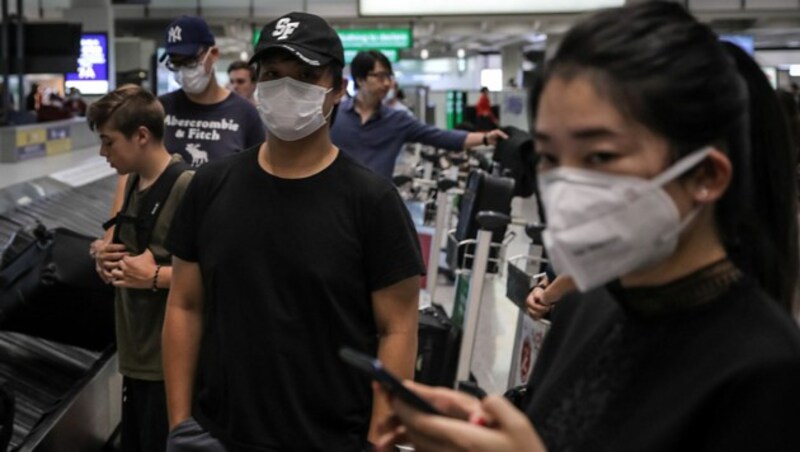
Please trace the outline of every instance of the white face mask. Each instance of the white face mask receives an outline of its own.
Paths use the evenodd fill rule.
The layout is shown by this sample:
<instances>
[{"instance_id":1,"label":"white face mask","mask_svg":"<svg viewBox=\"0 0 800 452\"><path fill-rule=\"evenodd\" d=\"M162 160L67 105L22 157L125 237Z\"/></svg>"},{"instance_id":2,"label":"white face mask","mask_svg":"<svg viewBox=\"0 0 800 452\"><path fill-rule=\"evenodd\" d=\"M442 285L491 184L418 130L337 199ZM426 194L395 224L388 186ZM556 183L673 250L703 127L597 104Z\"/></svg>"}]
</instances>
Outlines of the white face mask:
<instances>
[{"instance_id":1,"label":"white face mask","mask_svg":"<svg viewBox=\"0 0 800 452\"><path fill-rule=\"evenodd\" d=\"M675 251L680 233L700 210L694 209L682 222L676 205L662 187L692 168L708 156L712 148L706 146L682 159L652 180L570 168L558 168L539 175L539 187L547 218L547 228L543 233L544 244L557 273L571 276L580 291L590 290L634 271L640 270L664 260Z\"/></svg>"},{"instance_id":2,"label":"white face mask","mask_svg":"<svg viewBox=\"0 0 800 452\"><path fill-rule=\"evenodd\" d=\"M333 109L326 115L322 112L326 94L332 91L323 87L298 81L289 77L284 77L277 80L261 82L257 84L256 96L258 109L269 132L284 141L296 141L306 137L319 129L325 124Z\"/></svg>"},{"instance_id":3,"label":"white face mask","mask_svg":"<svg viewBox=\"0 0 800 452\"><path fill-rule=\"evenodd\" d=\"M192 94L197 94L203 92L209 84L213 70L206 72L205 67L205 62L210 52L206 52L206 54L196 67L192 68L181 67L178 71L174 73L174 79L182 88L186 92Z\"/></svg>"},{"instance_id":4,"label":"white face mask","mask_svg":"<svg viewBox=\"0 0 800 452\"><path fill-rule=\"evenodd\" d=\"M386 101L390 101L394 100L396 96L396 92L394 89L390 89L387 93L384 99Z\"/></svg>"}]
</instances>

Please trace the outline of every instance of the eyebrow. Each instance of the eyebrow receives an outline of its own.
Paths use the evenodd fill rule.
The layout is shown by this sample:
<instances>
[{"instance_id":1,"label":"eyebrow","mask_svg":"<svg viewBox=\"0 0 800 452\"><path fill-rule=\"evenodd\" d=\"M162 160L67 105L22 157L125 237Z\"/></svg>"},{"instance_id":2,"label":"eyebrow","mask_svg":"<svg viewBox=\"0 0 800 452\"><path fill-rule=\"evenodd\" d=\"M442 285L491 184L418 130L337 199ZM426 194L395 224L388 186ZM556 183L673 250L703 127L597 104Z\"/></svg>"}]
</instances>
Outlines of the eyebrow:
<instances>
[{"instance_id":1,"label":"eyebrow","mask_svg":"<svg viewBox=\"0 0 800 452\"><path fill-rule=\"evenodd\" d=\"M589 127L591 128L579 129L571 132L570 134L572 138L586 140L590 139L614 137L618 136L618 133L610 129L603 127ZM545 142L551 139L550 135L537 130L532 133L536 140Z\"/></svg>"}]
</instances>

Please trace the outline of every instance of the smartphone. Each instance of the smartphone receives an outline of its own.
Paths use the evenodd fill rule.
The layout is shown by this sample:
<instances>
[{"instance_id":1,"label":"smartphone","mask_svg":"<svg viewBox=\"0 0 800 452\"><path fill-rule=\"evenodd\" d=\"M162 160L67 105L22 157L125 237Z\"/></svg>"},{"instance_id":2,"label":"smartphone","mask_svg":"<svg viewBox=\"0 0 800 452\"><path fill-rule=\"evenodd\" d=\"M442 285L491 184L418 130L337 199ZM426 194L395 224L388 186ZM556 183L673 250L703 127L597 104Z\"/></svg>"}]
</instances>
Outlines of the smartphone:
<instances>
[{"instance_id":1,"label":"smartphone","mask_svg":"<svg viewBox=\"0 0 800 452\"><path fill-rule=\"evenodd\" d=\"M402 382L384 368L381 362L377 359L347 347L342 347L339 352L339 355L344 361L368 374L382 386L386 390L391 394L399 398L404 402L413 407L427 413L441 415L443 415L427 402L402 384Z\"/></svg>"}]
</instances>

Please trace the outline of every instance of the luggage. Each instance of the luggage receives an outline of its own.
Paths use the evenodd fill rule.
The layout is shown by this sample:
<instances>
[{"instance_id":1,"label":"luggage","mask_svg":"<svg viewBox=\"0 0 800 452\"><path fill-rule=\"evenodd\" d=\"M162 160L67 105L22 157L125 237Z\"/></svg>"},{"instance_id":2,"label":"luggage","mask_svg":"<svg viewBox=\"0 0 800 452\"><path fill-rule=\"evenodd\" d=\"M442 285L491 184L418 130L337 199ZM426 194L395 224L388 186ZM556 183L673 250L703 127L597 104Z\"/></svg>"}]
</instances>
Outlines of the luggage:
<instances>
[{"instance_id":1,"label":"luggage","mask_svg":"<svg viewBox=\"0 0 800 452\"><path fill-rule=\"evenodd\" d=\"M509 126L501 129L508 135L508 139L500 140L495 147L493 160L499 164L502 171L506 171L515 182L514 195L528 199L536 190L536 170L537 160L535 155L533 141L530 134L513 126Z\"/></svg>"},{"instance_id":2,"label":"luggage","mask_svg":"<svg viewBox=\"0 0 800 452\"><path fill-rule=\"evenodd\" d=\"M418 351L415 369L415 381L429 385L453 387L456 371L461 334L460 329L453 325L442 306L435 303L419 311Z\"/></svg>"},{"instance_id":3,"label":"luggage","mask_svg":"<svg viewBox=\"0 0 800 452\"><path fill-rule=\"evenodd\" d=\"M476 217L480 211L493 211L510 215L512 199L514 195L514 180L506 177L493 176L481 170L476 170L471 171L468 177L465 190L459 205L458 221L455 234L456 242L476 238L479 227ZM462 267L471 268L471 258L464 260L465 247L460 247L448 239L447 248L448 265L454 270ZM506 228L501 228L493 233L492 242L499 243L503 241ZM487 271L495 274L499 268L495 262L490 262ZM498 250L494 248L489 257L496 259Z\"/></svg>"},{"instance_id":4,"label":"luggage","mask_svg":"<svg viewBox=\"0 0 800 452\"><path fill-rule=\"evenodd\" d=\"M93 259L88 255L89 245L95 239L63 228L49 230L40 224L33 232L34 239L17 255L11 258L4 257L4 265L0 272L0 328L99 351L105 349L114 340L114 324L113 287L103 284L96 273Z\"/></svg>"}]
</instances>

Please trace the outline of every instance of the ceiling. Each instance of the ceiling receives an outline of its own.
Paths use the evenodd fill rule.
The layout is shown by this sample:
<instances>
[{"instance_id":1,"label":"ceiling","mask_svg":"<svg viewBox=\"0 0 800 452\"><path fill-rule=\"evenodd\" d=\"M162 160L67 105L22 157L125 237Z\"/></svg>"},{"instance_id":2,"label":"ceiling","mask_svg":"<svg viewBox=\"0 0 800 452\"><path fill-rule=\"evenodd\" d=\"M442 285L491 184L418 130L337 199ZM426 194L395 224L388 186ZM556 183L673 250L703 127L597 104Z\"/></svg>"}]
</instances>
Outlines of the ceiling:
<instances>
[{"instance_id":1,"label":"ceiling","mask_svg":"<svg viewBox=\"0 0 800 452\"><path fill-rule=\"evenodd\" d=\"M253 29L288 11L306 11L325 17L334 27L349 28L381 28L408 26L413 28L414 48L403 56L409 57L416 56L422 48L428 49L431 56L452 56L461 47L469 54L497 52L505 46L514 45L530 48L545 47L544 35L557 36L564 33L580 15L568 14L489 16L374 18L358 17L358 0L150 0L149 6L117 4L113 6L117 35L146 37L160 41L165 27L172 18L181 14L201 14L214 29L223 51L235 53L248 50ZM720 32L750 34L754 36L756 48L777 48L800 47L800 0L678 0ZM110 0L24 0L25 15L30 19L57 17L73 5L101 4ZM435 1L459 1L455 0L430 0Z\"/></svg>"}]
</instances>

